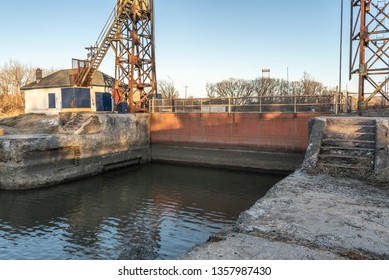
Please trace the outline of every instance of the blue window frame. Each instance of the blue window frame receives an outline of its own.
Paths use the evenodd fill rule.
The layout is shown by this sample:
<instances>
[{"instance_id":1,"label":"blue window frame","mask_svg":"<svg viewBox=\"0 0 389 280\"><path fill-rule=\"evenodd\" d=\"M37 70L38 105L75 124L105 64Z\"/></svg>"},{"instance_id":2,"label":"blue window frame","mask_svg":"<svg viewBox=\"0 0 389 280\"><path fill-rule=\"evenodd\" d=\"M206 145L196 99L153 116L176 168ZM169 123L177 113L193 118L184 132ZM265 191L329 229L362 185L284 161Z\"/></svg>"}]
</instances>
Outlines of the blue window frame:
<instances>
[{"instance_id":1,"label":"blue window frame","mask_svg":"<svg viewBox=\"0 0 389 280\"><path fill-rule=\"evenodd\" d=\"M96 99L96 111L112 111L112 97L111 93L105 92L96 92L95 97L96 95L95 101Z\"/></svg>"},{"instance_id":2,"label":"blue window frame","mask_svg":"<svg viewBox=\"0 0 389 280\"><path fill-rule=\"evenodd\" d=\"M62 108L91 108L91 104L90 89L86 88L65 88L61 90L62 102Z\"/></svg>"}]
</instances>

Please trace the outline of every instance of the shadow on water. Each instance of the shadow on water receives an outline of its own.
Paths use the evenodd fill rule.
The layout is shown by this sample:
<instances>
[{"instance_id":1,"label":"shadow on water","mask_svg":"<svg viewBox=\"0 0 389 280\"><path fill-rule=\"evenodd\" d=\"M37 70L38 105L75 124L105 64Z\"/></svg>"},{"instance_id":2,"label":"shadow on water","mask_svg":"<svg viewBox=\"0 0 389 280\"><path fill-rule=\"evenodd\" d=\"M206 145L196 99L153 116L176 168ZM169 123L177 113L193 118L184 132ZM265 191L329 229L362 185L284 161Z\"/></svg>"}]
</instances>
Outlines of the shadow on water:
<instances>
[{"instance_id":1,"label":"shadow on water","mask_svg":"<svg viewBox=\"0 0 389 280\"><path fill-rule=\"evenodd\" d=\"M284 176L239 172L216 169L152 163L148 165L107 173L80 181L40 190L17 192L0 191L0 259L152 259L175 259L192 247L207 240L211 234L221 230L235 221L240 213L251 206L256 200L265 194L270 188Z\"/></svg>"}]
</instances>

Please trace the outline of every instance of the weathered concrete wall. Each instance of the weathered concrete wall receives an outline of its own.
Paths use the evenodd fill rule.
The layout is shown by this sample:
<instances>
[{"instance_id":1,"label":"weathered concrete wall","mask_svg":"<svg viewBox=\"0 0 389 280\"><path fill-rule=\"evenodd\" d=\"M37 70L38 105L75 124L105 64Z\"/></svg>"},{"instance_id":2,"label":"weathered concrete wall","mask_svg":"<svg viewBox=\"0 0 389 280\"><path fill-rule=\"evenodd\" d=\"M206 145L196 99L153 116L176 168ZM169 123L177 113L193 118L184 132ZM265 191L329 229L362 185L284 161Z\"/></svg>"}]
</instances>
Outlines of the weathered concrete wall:
<instances>
[{"instance_id":1,"label":"weathered concrete wall","mask_svg":"<svg viewBox=\"0 0 389 280\"><path fill-rule=\"evenodd\" d=\"M63 110L62 101L61 87L56 88L51 88L47 89L43 88L37 89L32 89L25 91L25 114L32 113L57 114ZM107 88L102 86L94 86L90 89L91 111L96 113L96 93L101 92L107 92ZM48 94L55 94L55 108L49 108L49 101ZM85 113L85 108L83 110Z\"/></svg>"},{"instance_id":2,"label":"weathered concrete wall","mask_svg":"<svg viewBox=\"0 0 389 280\"><path fill-rule=\"evenodd\" d=\"M233 227L225 232L217 234L206 243L196 247L181 258L189 260L198 259L234 260L257 259L283 260L320 259L324 260L339 259L389 259L389 198L389 120L385 118L369 118L368 121L376 124L375 159L374 166L368 174L347 173L338 166L338 172L327 174L320 170L315 170L320 158L321 145L326 141L325 134L329 124L333 123L335 119L347 121L343 123L352 133L356 125L360 134L366 132L361 125L366 119L361 118L321 117L310 120L309 124L310 132L310 139L303 167L277 184L249 210L242 213Z\"/></svg>"},{"instance_id":3,"label":"weathered concrete wall","mask_svg":"<svg viewBox=\"0 0 389 280\"><path fill-rule=\"evenodd\" d=\"M148 114L135 115L91 114L78 114L74 116L65 114L60 117L60 124L59 133L48 135L7 135L0 137L0 189L17 190L36 188L53 185L58 183L92 175L108 170L128 165L149 162L151 158L150 146L149 119Z\"/></svg>"},{"instance_id":4,"label":"weathered concrete wall","mask_svg":"<svg viewBox=\"0 0 389 280\"><path fill-rule=\"evenodd\" d=\"M151 129L151 143L178 144L189 144L194 146L217 147L249 148L254 150L278 152L284 152L305 153L308 142L308 119L319 116L318 114L287 114L271 113L267 114L247 113L236 113L232 114L224 113L194 114L186 113L182 114L166 113L153 113L151 117L150 129Z\"/></svg>"},{"instance_id":5,"label":"weathered concrete wall","mask_svg":"<svg viewBox=\"0 0 389 280\"><path fill-rule=\"evenodd\" d=\"M385 118L380 118L376 120L377 129L376 132L376 148L375 171L378 172L388 172L389 170L389 119Z\"/></svg>"},{"instance_id":6,"label":"weathered concrete wall","mask_svg":"<svg viewBox=\"0 0 389 280\"><path fill-rule=\"evenodd\" d=\"M157 113L151 115L151 129L152 157L154 161L163 161L192 164L208 165L233 168L283 172L295 171L302 164L308 141L308 122L310 118L317 116L317 114L282 114L272 113L268 114L246 113L236 113L232 114L224 113L192 114Z\"/></svg>"},{"instance_id":7,"label":"weathered concrete wall","mask_svg":"<svg viewBox=\"0 0 389 280\"><path fill-rule=\"evenodd\" d=\"M307 170L313 167L316 167L319 157L320 150L322 143L323 138L326 124L326 117L319 117L309 120L308 126L309 132L309 144L308 144L303 165L303 169Z\"/></svg>"},{"instance_id":8,"label":"weathered concrete wall","mask_svg":"<svg viewBox=\"0 0 389 280\"><path fill-rule=\"evenodd\" d=\"M294 260L317 259L325 260L338 259L389 259L389 236L388 232L389 222L389 190L375 187L351 178L334 177L326 174L318 174L312 175L298 171L275 185L262 199L258 200L252 208L242 213L232 230L224 234L219 234L206 243L193 249L181 258L189 260L224 260L228 259L241 260L249 259L254 260Z\"/></svg>"},{"instance_id":9,"label":"weathered concrete wall","mask_svg":"<svg viewBox=\"0 0 389 280\"><path fill-rule=\"evenodd\" d=\"M215 148L203 147L183 146L159 144L152 144L152 161L169 162L194 165L209 166L214 166L226 168L240 169L249 170L288 173L297 169L302 163L305 155L298 153L291 153L260 151L243 149L229 148Z\"/></svg>"}]
</instances>

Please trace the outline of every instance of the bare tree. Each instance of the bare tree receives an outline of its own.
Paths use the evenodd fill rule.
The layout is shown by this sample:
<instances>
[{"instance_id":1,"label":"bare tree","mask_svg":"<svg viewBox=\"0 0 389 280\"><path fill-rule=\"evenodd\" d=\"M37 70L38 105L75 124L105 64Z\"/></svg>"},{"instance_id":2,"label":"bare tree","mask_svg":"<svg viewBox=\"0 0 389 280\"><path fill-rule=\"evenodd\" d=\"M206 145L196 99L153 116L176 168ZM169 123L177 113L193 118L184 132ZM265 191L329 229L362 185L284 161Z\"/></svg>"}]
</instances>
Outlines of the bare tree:
<instances>
[{"instance_id":1,"label":"bare tree","mask_svg":"<svg viewBox=\"0 0 389 280\"><path fill-rule=\"evenodd\" d=\"M215 83L207 82L206 87L207 97L210 98L216 98L218 97L217 94Z\"/></svg>"},{"instance_id":2,"label":"bare tree","mask_svg":"<svg viewBox=\"0 0 389 280\"><path fill-rule=\"evenodd\" d=\"M237 105L240 104L240 105L249 103L251 98L254 93L254 87L253 82L240 79L229 78L231 79L226 80L216 83L207 83L207 89L206 87L208 97L213 98L217 97L218 98L234 98L233 103Z\"/></svg>"},{"instance_id":3,"label":"bare tree","mask_svg":"<svg viewBox=\"0 0 389 280\"><path fill-rule=\"evenodd\" d=\"M4 64L0 69L0 94L16 95L20 94L20 87L21 87L33 81L35 73L34 69L30 66L24 65L17 61L11 60L9 62Z\"/></svg>"},{"instance_id":4,"label":"bare tree","mask_svg":"<svg viewBox=\"0 0 389 280\"><path fill-rule=\"evenodd\" d=\"M41 76L45 77L50 75L60 70L60 69L52 67L47 69L42 69L43 73L43 75Z\"/></svg>"},{"instance_id":5,"label":"bare tree","mask_svg":"<svg viewBox=\"0 0 389 280\"><path fill-rule=\"evenodd\" d=\"M255 92L257 96L274 96L279 95L279 84L280 80L279 79L269 78L259 78L257 79L252 81L252 82L254 86Z\"/></svg>"},{"instance_id":6,"label":"bare tree","mask_svg":"<svg viewBox=\"0 0 389 280\"><path fill-rule=\"evenodd\" d=\"M163 99L175 99L179 97L179 93L178 91L175 87L173 82L171 82L164 80L159 80L158 83L158 90L160 94L161 94Z\"/></svg>"},{"instance_id":7,"label":"bare tree","mask_svg":"<svg viewBox=\"0 0 389 280\"><path fill-rule=\"evenodd\" d=\"M322 83L316 81L306 72L305 71L301 80L301 94L304 95L313 95L324 94L328 93L328 91L326 87L324 87Z\"/></svg>"},{"instance_id":8,"label":"bare tree","mask_svg":"<svg viewBox=\"0 0 389 280\"><path fill-rule=\"evenodd\" d=\"M4 64L0 69L0 112L2 115L17 114L24 112L24 93L19 89L23 86L30 83L34 80L35 72L33 67L22 64L19 62L14 60L10 60L9 62Z\"/></svg>"}]
</instances>

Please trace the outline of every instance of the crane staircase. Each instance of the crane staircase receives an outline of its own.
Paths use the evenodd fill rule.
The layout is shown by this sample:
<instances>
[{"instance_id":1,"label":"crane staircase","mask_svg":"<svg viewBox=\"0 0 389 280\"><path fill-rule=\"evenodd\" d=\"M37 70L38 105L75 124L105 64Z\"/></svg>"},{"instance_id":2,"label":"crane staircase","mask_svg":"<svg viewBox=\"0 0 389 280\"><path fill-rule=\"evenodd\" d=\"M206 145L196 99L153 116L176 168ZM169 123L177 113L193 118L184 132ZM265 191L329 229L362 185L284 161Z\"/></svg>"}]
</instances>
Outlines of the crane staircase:
<instances>
[{"instance_id":1,"label":"crane staircase","mask_svg":"<svg viewBox=\"0 0 389 280\"><path fill-rule=\"evenodd\" d=\"M317 164L318 169L327 173L333 173L355 175L359 177L371 172L374 170L376 138L376 125L375 120L347 118L327 118L326 126Z\"/></svg>"},{"instance_id":2,"label":"crane staircase","mask_svg":"<svg viewBox=\"0 0 389 280\"><path fill-rule=\"evenodd\" d=\"M86 87L91 85L94 74L98 69L107 53L110 47L112 40L120 33L120 29L126 21L134 12L135 4L136 0L126 0L122 1L119 1L110 15L94 46L90 48L91 52L89 55L89 60L83 60L73 59L73 66L76 71L73 78L74 85L79 86L84 86Z\"/></svg>"}]
</instances>

